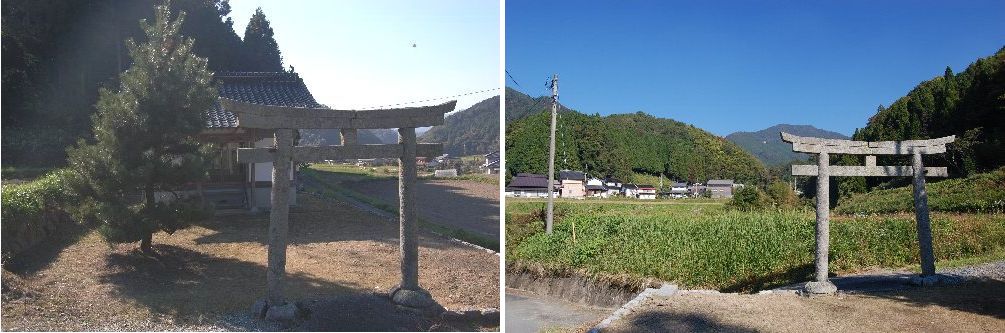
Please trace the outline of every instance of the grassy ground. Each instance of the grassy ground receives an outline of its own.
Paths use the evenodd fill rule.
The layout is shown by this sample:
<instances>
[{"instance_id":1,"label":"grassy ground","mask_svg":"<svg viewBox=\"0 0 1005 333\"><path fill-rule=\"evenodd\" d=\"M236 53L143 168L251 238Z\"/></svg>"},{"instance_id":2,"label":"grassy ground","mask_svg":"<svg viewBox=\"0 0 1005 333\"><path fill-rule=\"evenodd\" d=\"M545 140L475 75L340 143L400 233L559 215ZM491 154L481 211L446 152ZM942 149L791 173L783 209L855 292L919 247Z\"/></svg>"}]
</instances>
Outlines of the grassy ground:
<instances>
[{"instance_id":1,"label":"grassy ground","mask_svg":"<svg viewBox=\"0 0 1005 333\"><path fill-rule=\"evenodd\" d=\"M641 282L650 277L677 283L689 288L708 288L729 291L753 291L789 283L808 280L812 271L814 240L814 213L808 209L792 211L740 212L727 209L721 204L642 205L622 203L560 202L556 208L556 223L553 235L544 234L539 202L508 201L506 209L507 262L537 265L553 271L576 269L599 275L627 275ZM837 273L848 273L875 267L905 267L919 262L913 213L867 216L833 216L831 228L831 270ZM949 260L958 260L1000 254L1005 248L1005 214L961 214L936 212L932 216L937 265Z\"/></svg>"},{"instance_id":2,"label":"grassy ground","mask_svg":"<svg viewBox=\"0 0 1005 333\"><path fill-rule=\"evenodd\" d=\"M353 190L359 187L385 186L381 181L389 181L397 178L397 167L360 167L348 165L336 165L314 164L304 171L304 176L308 177L308 190L335 195L342 195L364 203L389 213L397 214L398 204L394 199L387 196L377 196L365 191ZM478 221L453 221L431 220L421 215L425 215L420 211L420 225L425 229L497 251L500 250L497 226L494 234L487 234L475 228L464 228L464 223L478 223ZM491 193L469 194L461 194L459 198L454 192L464 192L457 189L442 189L452 193L440 193L444 195L452 195L448 200L459 205L456 210L475 209L486 210L473 215L487 215L498 217L498 190L491 187ZM448 178L444 180L427 177L422 180L428 182L445 182L462 187L471 187L464 184L472 181L465 178ZM488 181L475 181L474 187L483 188ZM492 201L493 207L485 204L487 199ZM478 179L489 175L475 175ZM462 201L466 199L473 201L466 204ZM472 214L459 214L465 217ZM490 175L497 178L499 175ZM421 200L429 198L418 198Z\"/></svg>"},{"instance_id":3,"label":"grassy ground","mask_svg":"<svg viewBox=\"0 0 1005 333\"><path fill-rule=\"evenodd\" d=\"M4 330L195 330L218 329L218 323L235 314L245 315L253 302L265 294L267 215L251 217L240 216L220 217L203 225L178 231L171 235L160 233L154 236L156 258L136 253L136 244L108 245L94 232L84 231L82 237L69 239L61 246L40 246L30 253L4 265L2 318ZM354 209L343 203L327 201L305 194L291 213L287 262L286 294L291 301L353 297L386 291L399 282L398 226ZM422 232L420 240L420 284L448 309L499 307L499 256ZM385 313L362 313L359 318L387 318ZM243 326L221 326L225 329L249 329Z\"/></svg>"},{"instance_id":4,"label":"grassy ground","mask_svg":"<svg viewBox=\"0 0 1005 333\"><path fill-rule=\"evenodd\" d=\"M966 213L1005 213L1005 167L989 173L979 174L966 178L944 180L928 184L926 188L930 208L935 211ZM873 191L867 193L855 194L848 198L842 198L835 209L835 213L844 214L869 214L910 213L914 211L913 203L913 186Z\"/></svg>"}]
</instances>

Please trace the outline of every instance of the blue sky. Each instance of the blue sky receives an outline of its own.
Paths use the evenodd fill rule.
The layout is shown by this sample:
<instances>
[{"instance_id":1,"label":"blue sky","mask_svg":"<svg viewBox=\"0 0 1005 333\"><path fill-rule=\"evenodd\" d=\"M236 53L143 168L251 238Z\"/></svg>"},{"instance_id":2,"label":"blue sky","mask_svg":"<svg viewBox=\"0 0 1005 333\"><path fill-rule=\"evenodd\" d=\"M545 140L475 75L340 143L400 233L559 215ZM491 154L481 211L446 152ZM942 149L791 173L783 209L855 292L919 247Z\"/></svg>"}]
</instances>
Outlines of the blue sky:
<instances>
[{"instance_id":1,"label":"blue sky","mask_svg":"<svg viewBox=\"0 0 1005 333\"><path fill-rule=\"evenodd\" d=\"M808 124L850 135L857 128L864 126L879 104L888 105L920 82L942 74L947 65L958 73L977 58L991 55L1005 44L1005 1L694 1L690 2L650 1L542 1L508 0L506 6L506 69L518 80L520 88L507 79L507 85L534 96L548 94L543 84L552 73L558 73L561 103L585 113L602 115L640 111L687 122L718 135L762 129L778 123Z\"/></svg>"},{"instance_id":2,"label":"blue sky","mask_svg":"<svg viewBox=\"0 0 1005 333\"><path fill-rule=\"evenodd\" d=\"M257 7L261 7L272 26L286 66L293 65L319 102L340 109L372 107L453 95L499 87L500 42L499 5L498 1L476 0L433 1L429 2L377 0L369 1L297 1L231 0L231 17L238 35L242 37L247 23ZM465 107L497 94L488 92L458 99L458 107ZM411 106L440 104L445 100L408 105Z\"/></svg>"}]
</instances>

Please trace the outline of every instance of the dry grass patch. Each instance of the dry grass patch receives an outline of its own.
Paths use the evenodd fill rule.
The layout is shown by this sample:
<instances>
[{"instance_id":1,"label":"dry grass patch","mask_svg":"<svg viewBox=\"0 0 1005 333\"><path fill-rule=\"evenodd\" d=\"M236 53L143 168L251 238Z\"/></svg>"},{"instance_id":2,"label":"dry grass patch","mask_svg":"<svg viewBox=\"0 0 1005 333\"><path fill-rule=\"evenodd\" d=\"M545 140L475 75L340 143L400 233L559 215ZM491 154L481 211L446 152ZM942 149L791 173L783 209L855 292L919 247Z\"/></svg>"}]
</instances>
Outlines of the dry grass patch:
<instances>
[{"instance_id":1,"label":"dry grass patch","mask_svg":"<svg viewBox=\"0 0 1005 333\"><path fill-rule=\"evenodd\" d=\"M205 328L197 325L212 324L224 316L245 312L265 292L267 216L231 216L218 218L203 225L179 231L172 235L158 234L153 239L158 256L147 256L135 251L136 244L109 246L95 233L90 233L52 257L26 255L16 267L4 267L3 325L5 330L123 330ZM343 203L301 196L300 206L292 209L287 260L287 295L292 300L326 298L388 291L399 279L397 225L356 210ZM497 256L428 234L420 236L420 283L447 309L499 307L499 260Z\"/></svg>"}]
</instances>

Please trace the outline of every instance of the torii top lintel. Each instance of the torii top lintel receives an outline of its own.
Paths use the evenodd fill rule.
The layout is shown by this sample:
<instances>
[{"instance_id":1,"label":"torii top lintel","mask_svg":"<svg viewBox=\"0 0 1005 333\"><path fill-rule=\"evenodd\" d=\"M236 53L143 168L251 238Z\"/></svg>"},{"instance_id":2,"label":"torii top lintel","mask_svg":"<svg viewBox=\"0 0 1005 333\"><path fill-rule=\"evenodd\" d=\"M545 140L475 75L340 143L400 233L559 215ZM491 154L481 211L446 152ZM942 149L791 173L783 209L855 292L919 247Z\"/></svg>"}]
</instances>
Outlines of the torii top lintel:
<instances>
[{"instance_id":1,"label":"torii top lintel","mask_svg":"<svg viewBox=\"0 0 1005 333\"><path fill-rule=\"evenodd\" d=\"M793 143L793 152L871 155L905 155L917 153L924 154L946 153L946 144L956 141L954 136L948 136L934 139L922 140L888 141L879 141L875 142L803 137L781 132L782 141Z\"/></svg>"},{"instance_id":2,"label":"torii top lintel","mask_svg":"<svg viewBox=\"0 0 1005 333\"><path fill-rule=\"evenodd\" d=\"M221 105L225 110L238 114L238 127L266 129L332 129L343 128L364 129L383 128L422 127L439 125L443 124L445 113L453 111L457 101L451 101L433 106L390 109L366 110L337 110L318 108L303 108L276 106L248 103L225 98L219 98Z\"/></svg>"}]
</instances>

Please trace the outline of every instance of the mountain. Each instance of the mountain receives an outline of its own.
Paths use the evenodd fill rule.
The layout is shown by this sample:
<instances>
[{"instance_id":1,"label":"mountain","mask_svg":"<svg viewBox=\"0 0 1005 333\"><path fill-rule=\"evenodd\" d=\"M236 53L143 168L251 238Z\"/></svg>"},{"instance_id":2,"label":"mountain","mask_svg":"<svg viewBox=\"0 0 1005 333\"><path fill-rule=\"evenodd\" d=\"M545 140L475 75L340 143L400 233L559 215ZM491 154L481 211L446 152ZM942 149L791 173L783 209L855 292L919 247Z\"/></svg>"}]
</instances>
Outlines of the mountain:
<instances>
[{"instance_id":1,"label":"mountain","mask_svg":"<svg viewBox=\"0 0 1005 333\"><path fill-rule=\"evenodd\" d=\"M719 178L734 179L741 183L756 184L766 182L767 170L763 164L736 144L691 125L665 118L659 118L642 112L604 116L584 114L568 109L559 114L556 138L556 170L569 169L585 171L599 177L610 175L626 180L662 175L670 179L700 182ZM515 90L507 89L507 116L524 114L509 120L506 129L507 172L511 175L526 172L543 174L547 172L548 140L551 113L536 106L529 111L531 105L526 102L537 100ZM511 95L516 103L510 105ZM510 111L511 106L519 109Z\"/></svg>"},{"instance_id":2,"label":"mountain","mask_svg":"<svg viewBox=\"0 0 1005 333\"><path fill-rule=\"evenodd\" d=\"M432 127L418 138L418 142L441 142L445 143L444 152L451 155L460 156L479 154L486 154L500 149L499 126L499 118L500 96L495 96L472 105L467 109L450 114L444 120L444 124Z\"/></svg>"},{"instance_id":3,"label":"mountain","mask_svg":"<svg viewBox=\"0 0 1005 333\"><path fill-rule=\"evenodd\" d=\"M551 104L551 96L542 96L533 98L528 95L509 87L506 87L506 111L505 120L508 125L512 121L521 119L530 115L536 114L544 110L550 110ZM559 112L569 112L574 110L572 110L559 103Z\"/></svg>"},{"instance_id":4,"label":"mountain","mask_svg":"<svg viewBox=\"0 0 1005 333\"><path fill-rule=\"evenodd\" d=\"M341 145L341 137L339 129L305 129L300 131L301 139L299 145L306 145L315 146L322 145ZM359 144L368 144L397 143L396 131L393 141L386 141L374 134L372 129L361 129L357 131L357 140ZM389 130L393 132L395 130Z\"/></svg>"},{"instance_id":5,"label":"mountain","mask_svg":"<svg viewBox=\"0 0 1005 333\"><path fill-rule=\"evenodd\" d=\"M791 144L783 142L780 137L779 132L785 132L800 136L806 136L831 139L850 139L846 135L821 129L808 125L798 125L780 124L755 132L737 132L727 135L726 139L738 145L756 157L763 163L769 167L783 165L795 161L802 161L807 159L810 155L792 152Z\"/></svg>"},{"instance_id":6,"label":"mountain","mask_svg":"<svg viewBox=\"0 0 1005 333\"><path fill-rule=\"evenodd\" d=\"M852 138L867 141L920 139L935 138L956 134L956 141L947 146L947 153L926 157L926 164L948 166L952 177L966 176L978 172L986 172L1005 165L1005 46L989 57L977 59L959 74L955 74L948 66L941 75L920 83L904 96L893 102L889 107L879 106L875 115L871 117L865 127L857 130Z\"/></svg>"},{"instance_id":7,"label":"mountain","mask_svg":"<svg viewBox=\"0 0 1005 333\"><path fill-rule=\"evenodd\" d=\"M360 130L359 138L362 144L377 144L381 143L386 144L393 144L398 143L398 134L396 129L367 129L365 130ZM363 136L362 132L366 132L369 137L368 140L373 140L376 142L363 142ZM418 135L418 128L416 131Z\"/></svg>"}]
</instances>

